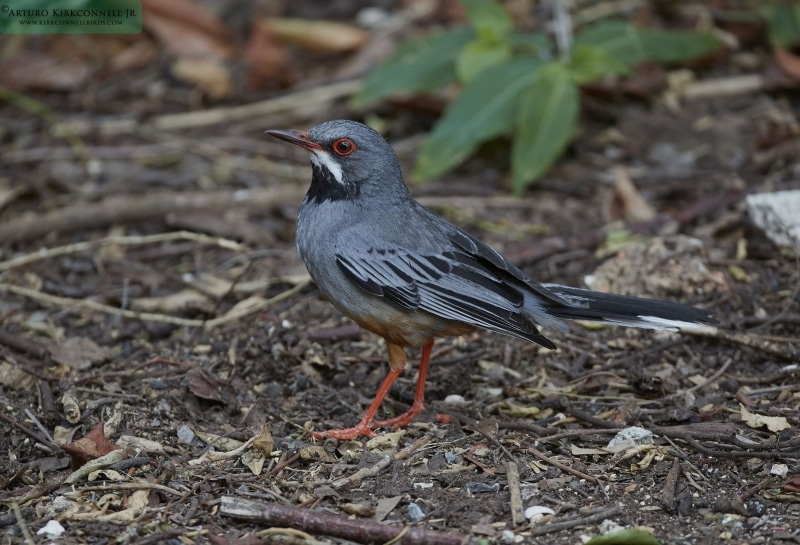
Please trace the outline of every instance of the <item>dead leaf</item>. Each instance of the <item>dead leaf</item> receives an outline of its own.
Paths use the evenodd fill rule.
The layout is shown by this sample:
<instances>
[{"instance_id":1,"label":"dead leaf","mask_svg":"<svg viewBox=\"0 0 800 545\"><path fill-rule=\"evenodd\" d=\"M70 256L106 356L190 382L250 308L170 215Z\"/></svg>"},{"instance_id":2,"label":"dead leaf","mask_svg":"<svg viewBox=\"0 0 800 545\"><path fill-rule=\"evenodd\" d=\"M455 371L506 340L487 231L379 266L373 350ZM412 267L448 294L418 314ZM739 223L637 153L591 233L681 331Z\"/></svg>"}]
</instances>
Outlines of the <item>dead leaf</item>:
<instances>
[{"instance_id":1,"label":"dead leaf","mask_svg":"<svg viewBox=\"0 0 800 545\"><path fill-rule=\"evenodd\" d=\"M393 431L380 434L366 442L366 449L370 451L383 451L389 449L395 449L399 444L400 439L406 435L406 430L401 429L399 430Z\"/></svg>"},{"instance_id":2,"label":"dead leaf","mask_svg":"<svg viewBox=\"0 0 800 545\"><path fill-rule=\"evenodd\" d=\"M89 473L87 480L90 482L100 479L111 481L119 482L123 482L128 480L127 476L118 471L105 468Z\"/></svg>"},{"instance_id":3,"label":"dead leaf","mask_svg":"<svg viewBox=\"0 0 800 545\"><path fill-rule=\"evenodd\" d=\"M252 444L254 439L252 438L237 448L227 452L221 452L213 450L206 450L201 457L187 461L189 465L199 465L207 463L214 463L220 461L228 460L242 455Z\"/></svg>"},{"instance_id":4,"label":"dead leaf","mask_svg":"<svg viewBox=\"0 0 800 545\"><path fill-rule=\"evenodd\" d=\"M286 18L265 18L258 21L259 25L265 26L282 42L295 45L310 50L325 53L339 53L351 51L359 48L365 44L369 37L369 33L355 26L339 22L321 20Z\"/></svg>"},{"instance_id":5,"label":"dead leaf","mask_svg":"<svg viewBox=\"0 0 800 545\"><path fill-rule=\"evenodd\" d=\"M225 59L232 54L232 40L227 27L210 11L202 5L186 0L142 0L144 27L156 36L161 44L172 54L179 57L210 58Z\"/></svg>"},{"instance_id":6,"label":"dead leaf","mask_svg":"<svg viewBox=\"0 0 800 545\"><path fill-rule=\"evenodd\" d=\"M269 424L264 423L260 432L254 439L253 446L264 454L264 456L270 456L271 452L273 451L275 442L271 432Z\"/></svg>"},{"instance_id":7,"label":"dead leaf","mask_svg":"<svg viewBox=\"0 0 800 545\"><path fill-rule=\"evenodd\" d=\"M0 186L0 210L2 210L8 205L13 202L19 197L29 190L24 184L14 187L5 187L4 184Z\"/></svg>"},{"instance_id":8,"label":"dead leaf","mask_svg":"<svg viewBox=\"0 0 800 545\"><path fill-rule=\"evenodd\" d=\"M18 365L12 365L5 361L0 364L0 385L16 390L23 391L29 391L35 386L36 382L33 376L23 371L22 367Z\"/></svg>"},{"instance_id":9,"label":"dead leaf","mask_svg":"<svg viewBox=\"0 0 800 545\"><path fill-rule=\"evenodd\" d=\"M192 85L205 96L209 97L214 100L220 100L232 95L233 87L230 74L226 66L214 58L196 58L182 57L173 63L172 68L173 75L182 81Z\"/></svg>"},{"instance_id":10,"label":"dead leaf","mask_svg":"<svg viewBox=\"0 0 800 545\"><path fill-rule=\"evenodd\" d=\"M241 441L228 437L216 434L204 432L199 430L194 433L195 435L208 445L221 452L230 452L240 448L244 443Z\"/></svg>"},{"instance_id":11,"label":"dead leaf","mask_svg":"<svg viewBox=\"0 0 800 545\"><path fill-rule=\"evenodd\" d=\"M783 72L791 77L795 80L800 81L800 58L791 51L780 47L775 47L774 52L775 58Z\"/></svg>"},{"instance_id":12,"label":"dead leaf","mask_svg":"<svg viewBox=\"0 0 800 545\"><path fill-rule=\"evenodd\" d=\"M390 512L395 509L402 499L401 495L391 497L383 497L377 501L376 510L374 517L378 522L383 521Z\"/></svg>"},{"instance_id":13,"label":"dead leaf","mask_svg":"<svg viewBox=\"0 0 800 545\"><path fill-rule=\"evenodd\" d=\"M254 449L245 451L241 456L240 460L256 477L262 473L266 458L262 451Z\"/></svg>"},{"instance_id":14,"label":"dead leaf","mask_svg":"<svg viewBox=\"0 0 800 545\"><path fill-rule=\"evenodd\" d=\"M158 52L156 45L149 39L143 38L138 40L122 51L112 57L109 64L109 68L112 73L121 73L136 70L145 67L154 59Z\"/></svg>"},{"instance_id":15,"label":"dead leaf","mask_svg":"<svg viewBox=\"0 0 800 545\"><path fill-rule=\"evenodd\" d=\"M76 424L80 421L81 417L80 401L78 399L73 390L67 390L60 399L65 417L70 424Z\"/></svg>"},{"instance_id":16,"label":"dead leaf","mask_svg":"<svg viewBox=\"0 0 800 545\"><path fill-rule=\"evenodd\" d=\"M105 497L98 501L98 505L92 511L85 511L86 505L95 505L90 502L79 502L84 508L80 510L76 509L62 515L64 520L77 521L105 522L113 524L128 524L134 521L142 514L149 504L149 490L144 489L135 491L127 497L127 501L123 504L128 508L118 511L110 511L110 507L115 506L120 501L115 497ZM105 498L105 502L101 501Z\"/></svg>"},{"instance_id":17,"label":"dead leaf","mask_svg":"<svg viewBox=\"0 0 800 545\"><path fill-rule=\"evenodd\" d=\"M230 390L230 386L215 376L208 373L201 368L195 367L187 372L189 390L196 396L208 400L215 401L226 404L234 402L234 395Z\"/></svg>"},{"instance_id":18,"label":"dead leaf","mask_svg":"<svg viewBox=\"0 0 800 545\"><path fill-rule=\"evenodd\" d=\"M336 461L322 446L317 445L301 448L298 452L301 459L307 462L314 462L318 461L328 463L332 463Z\"/></svg>"},{"instance_id":19,"label":"dead leaf","mask_svg":"<svg viewBox=\"0 0 800 545\"><path fill-rule=\"evenodd\" d=\"M776 433L786 429L791 429L790 425L785 417L772 417L751 413L744 405L740 404L740 410L743 421L751 428L759 428L763 426L767 427L769 430Z\"/></svg>"},{"instance_id":20,"label":"dead leaf","mask_svg":"<svg viewBox=\"0 0 800 545\"><path fill-rule=\"evenodd\" d=\"M287 49L274 35L268 26L255 21L251 26L250 34L244 54L245 59L250 68L248 82L251 89L255 90L271 86L284 86L290 84L294 77L289 62L289 57Z\"/></svg>"},{"instance_id":21,"label":"dead leaf","mask_svg":"<svg viewBox=\"0 0 800 545\"><path fill-rule=\"evenodd\" d=\"M178 313L188 308L195 309L200 309L209 311L213 311L213 304L207 295L203 294L192 288L188 288L177 292L160 296L146 297L138 297L132 300L131 305L133 309L149 312L162 312L168 314Z\"/></svg>"},{"instance_id":22,"label":"dead leaf","mask_svg":"<svg viewBox=\"0 0 800 545\"><path fill-rule=\"evenodd\" d=\"M75 470L84 465L87 461L95 459L105 455L120 448L108 440L105 435L104 428L104 423L100 422L85 436L71 443L64 445L60 445L62 449L69 454L72 461L72 469Z\"/></svg>"},{"instance_id":23,"label":"dead leaf","mask_svg":"<svg viewBox=\"0 0 800 545\"><path fill-rule=\"evenodd\" d=\"M785 481L780 487L782 492L789 493L800 493L800 476L794 476Z\"/></svg>"},{"instance_id":24,"label":"dead leaf","mask_svg":"<svg viewBox=\"0 0 800 545\"><path fill-rule=\"evenodd\" d=\"M67 61L39 53L25 51L0 64L0 84L18 91L34 90L53 91L71 91L79 89L88 81L92 72L88 65L74 61Z\"/></svg>"},{"instance_id":25,"label":"dead leaf","mask_svg":"<svg viewBox=\"0 0 800 545\"><path fill-rule=\"evenodd\" d=\"M100 362L108 358L110 354L110 350L104 347L97 345L93 340L83 337L71 337L61 343L50 348L51 357L56 363L67 365L74 369L81 370L88 369L94 363Z\"/></svg>"},{"instance_id":26,"label":"dead leaf","mask_svg":"<svg viewBox=\"0 0 800 545\"><path fill-rule=\"evenodd\" d=\"M137 451L148 453L164 454L165 452L162 444L156 441L140 437L127 435L121 435L116 444L121 448L127 449L132 452Z\"/></svg>"},{"instance_id":27,"label":"dead leaf","mask_svg":"<svg viewBox=\"0 0 800 545\"><path fill-rule=\"evenodd\" d=\"M637 190L625 169L620 167L615 169L615 180L612 192L608 199L605 209L606 221L612 222L622 218L631 223L636 223L650 221L655 218L655 212Z\"/></svg>"},{"instance_id":28,"label":"dead leaf","mask_svg":"<svg viewBox=\"0 0 800 545\"><path fill-rule=\"evenodd\" d=\"M218 299L227 296L233 290L238 292L240 285L238 282L234 287L234 282L230 280L218 277L208 273L201 273L196 275L187 275L182 280L189 286L213 299ZM269 282L261 281L260 286L269 287Z\"/></svg>"},{"instance_id":29,"label":"dead leaf","mask_svg":"<svg viewBox=\"0 0 800 545\"><path fill-rule=\"evenodd\" d=\"M611 453L606 450L595 448L586 448L571 444L571 454L578 456L585 455L607 455Z\"/></svg>"},{"instance_id":30,"label":"dead leaf","mask_svg":"<svg viewBox=\"0 0 800 545\"><path fill-rule=\"evenodd\" d=\"M364 503L343 503L339 504L339 508L347 514L362 517L373 517L376 513L376 509L374 506Z\"/></svg>"},{"instance_id":31,"label":"dead leaf","mask_svg":"<svg viewBox=\"0 0 800 545\"><path fill-rule=\"evenodd\" d=\"M88 461L82 466L66 477L63 484L74 484L86 477L91 473L97 470L109 467L123 460L127 457L127 453L121 449L116 449L102 456Z\"/></svg>"}]
</instances>

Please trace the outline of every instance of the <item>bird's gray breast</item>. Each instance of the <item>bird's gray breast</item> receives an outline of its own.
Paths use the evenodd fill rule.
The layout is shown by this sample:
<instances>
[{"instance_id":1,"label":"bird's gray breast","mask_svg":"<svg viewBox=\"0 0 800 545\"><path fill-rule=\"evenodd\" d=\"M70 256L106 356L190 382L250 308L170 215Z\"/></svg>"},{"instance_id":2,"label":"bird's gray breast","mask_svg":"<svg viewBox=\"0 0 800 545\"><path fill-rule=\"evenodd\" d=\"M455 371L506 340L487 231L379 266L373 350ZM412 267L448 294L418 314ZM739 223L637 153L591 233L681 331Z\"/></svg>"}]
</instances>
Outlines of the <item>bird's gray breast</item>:
<instances>
[{"instance_id":1,"label":"bird's gray breast","mask_svg":"<svg viewBox=\"0 0 800 545\"><path fill-rule=\"evenodd\" d=\"M345 200L317 203L306 200L301 208L298 217L296 239L297 250L309 273L324 295L345 314L351 317L367 310L362 307L369 303L365 299L364 295L344 274L336 263L336 254L347 250L349 242L347 233L353 230L354 224L358 224L359 212L357 205Z\"/></svg>"}]
</instances>

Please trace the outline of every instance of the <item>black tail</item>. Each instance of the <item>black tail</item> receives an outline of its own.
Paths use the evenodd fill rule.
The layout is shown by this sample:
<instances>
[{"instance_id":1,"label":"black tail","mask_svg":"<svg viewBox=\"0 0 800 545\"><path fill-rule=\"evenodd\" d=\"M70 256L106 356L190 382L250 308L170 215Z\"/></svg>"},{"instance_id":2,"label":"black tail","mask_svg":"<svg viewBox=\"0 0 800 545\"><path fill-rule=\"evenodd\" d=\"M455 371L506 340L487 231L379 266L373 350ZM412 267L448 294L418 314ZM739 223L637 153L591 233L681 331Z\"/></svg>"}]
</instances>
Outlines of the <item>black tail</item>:
<instances>
[{"instance_id":1,"label":"black tail","mask_svg":"<svg viewBox=\"0 0 800 545\"><path fill-rule=\"evenodd\" d=\"M720 324L709 311L691 306L642 298L604 293L554 284L542 284L543 287L567 302L568 306L554 304L546 309L548 313L561 319L594 321L641 328L677 330L684 328L705 325L713 326Z\"/></svg>"}]
</instances>

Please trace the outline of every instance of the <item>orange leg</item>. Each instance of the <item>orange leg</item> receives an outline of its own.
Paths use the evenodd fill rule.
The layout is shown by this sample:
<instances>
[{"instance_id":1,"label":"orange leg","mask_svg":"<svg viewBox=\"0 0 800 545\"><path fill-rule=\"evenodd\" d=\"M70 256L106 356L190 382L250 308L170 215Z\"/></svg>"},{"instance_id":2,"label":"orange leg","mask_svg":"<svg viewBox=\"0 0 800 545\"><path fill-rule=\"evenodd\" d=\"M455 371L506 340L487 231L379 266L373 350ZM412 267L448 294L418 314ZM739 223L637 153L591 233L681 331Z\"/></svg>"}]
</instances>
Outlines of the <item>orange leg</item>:
<instances>
[{"instance_id":1,"label":"orange leg","mask_svg":"<svg viewBox=\"0 0 800 545\"><path fill-rule=\"evenodd\" d=\"M361 435L373 438L376 434L371 430L374 418L384 399L397 377L402 373L402 368L388 373L361 421L355 427L344 429L337 429L320 432L313 432L312 435L316 438L333 438L341 440L350 440Z\"/></svg>"},{"instance_id":2,"label":"orange leg","mask_svg":"<svg viewBox=\"0 0 800 545\"><path fill-rule=\"evenodd\" d=\"M396 417L386 420L372 422L371 428L384 427L392 427L399 428L407 426L424 408L424 396L425 386L429 365L429 361L433 345L433 341L423 347L422 351L414 400L410 409L406 412Z\"/></svg>"}]
</instances>

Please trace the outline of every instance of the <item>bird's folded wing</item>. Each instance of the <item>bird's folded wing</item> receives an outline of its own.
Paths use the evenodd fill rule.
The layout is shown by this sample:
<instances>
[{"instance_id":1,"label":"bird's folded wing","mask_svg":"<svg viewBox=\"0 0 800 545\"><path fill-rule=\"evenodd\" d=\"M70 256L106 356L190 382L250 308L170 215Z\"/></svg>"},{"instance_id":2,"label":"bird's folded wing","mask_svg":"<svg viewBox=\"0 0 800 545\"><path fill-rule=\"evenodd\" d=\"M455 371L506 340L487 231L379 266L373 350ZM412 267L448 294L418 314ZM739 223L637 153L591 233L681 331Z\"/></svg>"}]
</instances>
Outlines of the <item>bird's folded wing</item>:
<instances>
[{"instance_id":1,"label":"bird's folded wing","mask_svg":"<svg viewBox=\"0 0 800 545\"><path fill-rule=\"evenodd\" d=\"M458 321L540 343L542 337L523 307L525 299L522 292L506 283L490 269L467 254L459 251L450 251L435 255L425 255L397 249L386 250L373 248L365 251L336 255L337 263L341 270L365 292L382 297L403 308L410 310L422 310L448 320Z\"/></svg>"},{"instance_id":2,"label":"bird's folded wing","mask_svg":"<svg viewBox=\"0 0 800 545\"><path fill-rule=\"evenodd\" d=\"M557 294L547 289L539 283L535 282L516 266L484 242L463 230L458 229L448 235L450 242L482 266L490 270L499 277L513 279L524 284L544 301L548 301L559 306L569 306L567 302Z\"/></svg>"}]
</instances>

